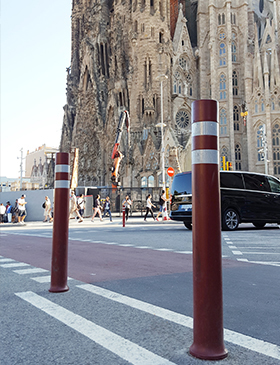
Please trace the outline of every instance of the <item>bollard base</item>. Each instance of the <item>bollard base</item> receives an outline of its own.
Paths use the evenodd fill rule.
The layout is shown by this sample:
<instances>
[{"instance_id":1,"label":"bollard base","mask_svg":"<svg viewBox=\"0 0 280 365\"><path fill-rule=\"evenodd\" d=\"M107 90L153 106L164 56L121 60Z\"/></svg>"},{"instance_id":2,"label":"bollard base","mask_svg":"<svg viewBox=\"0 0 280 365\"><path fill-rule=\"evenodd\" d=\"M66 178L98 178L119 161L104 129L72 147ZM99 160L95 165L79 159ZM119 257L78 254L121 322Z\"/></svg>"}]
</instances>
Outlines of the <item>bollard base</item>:
<instances>
[{"instance_id":1,"label":"bollard base","mask_svg":"<svg viewBox=\"0 0 280 365\"><path fill-rule=\"evenodd\" d=\"M208 349L202 346L197 346L193 344L190 348L189 353L194 357L204 360L221 360L227 357L228 356L228 352L227 349L224 348L218 349L216 351L212 349Z\"/></svg>"},{"instance_id":2,"label":"bollard base","mask_svg":"<svg viewBox=\"0 0 280 365\"><path fill-rule=\"evenodd\" d=\"M64 292L69 290L69 288L67 285L62 287L56 286L51 286L49 290L49 292L55 293L60 292Z\"/></svg>"}]
</instances>

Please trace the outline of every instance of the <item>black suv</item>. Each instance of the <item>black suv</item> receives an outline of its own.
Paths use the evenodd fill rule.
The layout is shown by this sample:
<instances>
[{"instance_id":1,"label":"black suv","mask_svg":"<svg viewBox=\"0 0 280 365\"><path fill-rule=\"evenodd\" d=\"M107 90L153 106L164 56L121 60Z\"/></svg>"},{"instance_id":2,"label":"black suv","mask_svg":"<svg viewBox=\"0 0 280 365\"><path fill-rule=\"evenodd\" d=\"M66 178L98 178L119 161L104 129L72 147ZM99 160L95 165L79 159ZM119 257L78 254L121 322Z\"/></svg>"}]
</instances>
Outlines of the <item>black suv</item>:
<instances>
[{"instance_id":1,"label":"black suv","mask_svg":"<svg viewBox=\"0 0 280 365\"><path fill-rule=\"evenodd\" d=\"M266 223L275 223L280 224L280 181L273 176L256 173L231 171L220 171L221 214L222 226L222 230L236 230L240 222L249 222L258 228L263 228ZM172 185L171 192L172 193L170 219L178 221L183 221L187 228L192 229L192 176L191 172L185 172L175 175Z\"/></svg>"}]
</instances>

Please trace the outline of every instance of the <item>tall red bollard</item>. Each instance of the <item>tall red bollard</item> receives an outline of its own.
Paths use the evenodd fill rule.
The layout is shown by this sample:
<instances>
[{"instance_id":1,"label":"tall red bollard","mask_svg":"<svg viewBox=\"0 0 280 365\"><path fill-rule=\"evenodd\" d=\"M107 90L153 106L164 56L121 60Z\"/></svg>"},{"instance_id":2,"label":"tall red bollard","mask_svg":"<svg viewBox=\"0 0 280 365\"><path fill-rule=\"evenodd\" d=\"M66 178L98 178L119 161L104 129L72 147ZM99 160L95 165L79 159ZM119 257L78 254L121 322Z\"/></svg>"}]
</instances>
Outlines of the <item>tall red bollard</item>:
<instances>
[{"instance_id":1,"label":"tall red bollard","mask_svg":"<svg viewBox=\"0 0 280 365\"><path fill-rule=\"evenodd\" d=\"M222 273L221 237L220 198L218 136L219 127L218 118L218 103L214 100L198 100L192 103L192 202L193 210L192 214L193 234L193 272L194 316L193 343L190 348L190 354L198 358L208 360L217 360L225 358L228 353L224 346L223 325Z\"/></svg>"},{"instance_id":2,"label":"tall red bollard","mask_svg":"<svg viewBox=\"0 0 280 365\"><path fill-rule=\"evenodd\" d=\"M123 214L123 227L125 227L125 205L123 205L123 212L122 210Z\"/></svg>"},{"instance_id":3,"label":"tall red bollard","mask_svg":"<svg viewBox=\"0 0 280 365\"><path fill-rule=\"evenodd\" d=\"M51 285L49 291L52 292L63 292L69 290L67 283L68 252L68 239L69 217L69 193L70 183L69 178L70 174L69 157L69 153L56 153L55 178L54 210L53 236L52 253L51 278Z\"/></svg>"}]
</instances>

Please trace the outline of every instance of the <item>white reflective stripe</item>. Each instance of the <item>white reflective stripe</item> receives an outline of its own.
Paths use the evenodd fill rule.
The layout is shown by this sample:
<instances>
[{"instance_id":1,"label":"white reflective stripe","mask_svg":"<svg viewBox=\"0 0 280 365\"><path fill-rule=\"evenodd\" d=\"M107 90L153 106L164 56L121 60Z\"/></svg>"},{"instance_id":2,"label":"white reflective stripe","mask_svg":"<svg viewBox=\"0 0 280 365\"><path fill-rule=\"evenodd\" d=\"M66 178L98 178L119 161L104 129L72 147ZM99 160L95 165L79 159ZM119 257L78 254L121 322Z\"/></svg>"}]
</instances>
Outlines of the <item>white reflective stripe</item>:
<instances>
[{"instance_id":1,"label":"white reflective stripe","mask_svg":"<svg viewBox=\"0 0 280 365\"><path fill-rule=\"evenodd\" d=\"M57 188L65 188L70 189L70 181L68 180L58 180L56 181L55 182L54 186L55 190Z\"/></svg>"},{"instance_id":2,"label":"white reflective stripe","mask_svg":"<svg viewBox=\"0 0 280 365\"><path fill-rule=\"evenodd\" d=\"M216 150L209 150L206 149L202 150L196 150L192 151L192 164L219 164L219 152Z\"/></svg>"},{"instance_id":3,"label":"white reflective stripe","mask_svg":"<svg viewBox=\"0 0 280 365\"><path fill-rule=\"evenodd\" d=\"M59 172L63 172L70 173L70 165L60 164L59 164L55 166L55 173Z\"/></svg>"},{"instance_id":4,"label":"white reflective stripe","mask_svg":"<svg viewBox=\"0 0 280 365\"><path fill-rule=\"evenodd\" d=\"M192 136L207 135L209 135L218 136L218 132L219 132L218 128L218 124L217 122L209 121L203 121L201 122L196 122L192 123Z\"/></svg>"}]
</instances>

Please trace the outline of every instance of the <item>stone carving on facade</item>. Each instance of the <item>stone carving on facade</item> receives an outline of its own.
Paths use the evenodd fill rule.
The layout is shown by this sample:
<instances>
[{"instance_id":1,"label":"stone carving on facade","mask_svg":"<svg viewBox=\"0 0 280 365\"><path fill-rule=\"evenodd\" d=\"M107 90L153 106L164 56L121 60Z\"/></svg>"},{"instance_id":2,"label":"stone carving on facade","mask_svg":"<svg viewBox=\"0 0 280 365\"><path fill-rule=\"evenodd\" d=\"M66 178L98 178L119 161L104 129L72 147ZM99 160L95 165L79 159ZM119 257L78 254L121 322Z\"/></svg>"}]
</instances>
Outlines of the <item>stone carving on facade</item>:
<instances>
[{"instance_id":1,"label":"stone carving on facade","mask_svg":"<svg viewBox=\"0 0 280 365\"><path fill-rule=\"evenodd\" d=\"M280 0L275 1L277 16L272 11L273 6L268 0L264 0L262 9L256 2L209 0L198 0L181 2L176 14L176 2L162 2L159 10L157 2L116 1L102 0L98 2L73 0L71 65L67 70L67 105L65 106L60 149L65 152L77 146L81 152L79 175L81 180L99 185L110 185L111 156L116 134L116 128L121 110L128 109L131 119L131 151L126 148L124 139L121 146L125 154L121 167L121 183L140 186L141 178L151 172L157 177L161 171L160 163L161 139L160 128L155 127L161 120L160 102L163 98L163 119L166 126L164 136L168 135L169 154L177 155L178 164L183 168L190 166L191 152L191 104L195 99L212 98L219 100L220 140L220 154L224 153L237 169L264 172L264 162L258 161L257 142L257 130L259 123L266 123L268 144L269 173L280 176L280 162L272 156L277 147L272 147L273 127L279 122L280 114L279 39L276 30L280 28ZM152 152L158 163L157 171L147 169ZM242 103L247 102L248 117L245 124L240 115ZM157 76L166 74L169 78L163 82L163 96ZM192 22L194 14L198 22ZM235 165L236 156L241 157Z\"/></svg>"}]
</instances>

